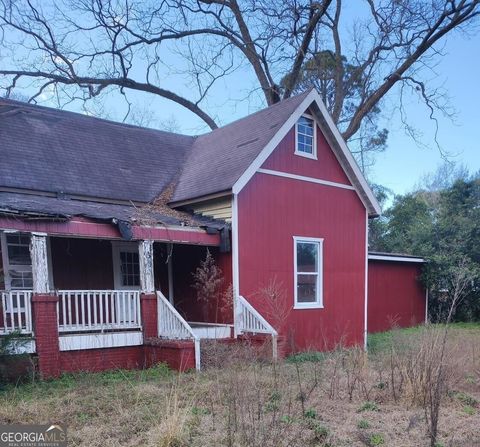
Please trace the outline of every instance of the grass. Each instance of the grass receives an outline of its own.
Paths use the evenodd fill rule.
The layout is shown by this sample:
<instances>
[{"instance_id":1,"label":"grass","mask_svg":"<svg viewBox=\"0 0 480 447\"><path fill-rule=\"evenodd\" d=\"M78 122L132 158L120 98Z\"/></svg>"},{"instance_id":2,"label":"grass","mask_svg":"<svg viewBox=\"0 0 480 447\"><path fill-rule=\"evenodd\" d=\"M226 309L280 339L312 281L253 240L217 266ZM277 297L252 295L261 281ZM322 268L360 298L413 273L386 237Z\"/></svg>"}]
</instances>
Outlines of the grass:
<instances>
[{"instance_id":1,"label":"grass","mask_svg":"<svg viewBox=\"0 0 480 447\"><path fill-rule=\"evenodd\" d=\"M10 385L0 392L0 424L21 423L61 423L67 426L71 446L104 447L123 446L198 447L208 445L248 447L399 445L410 447L429 444L422 409L404 380L393 396L390 364L392 347L401 346L406 350L399 353L415 360L423 330L416 328L369 336L370 355L367 359L361 349L339 349L331 353L301 353L275 365L241 359L224 367L211 368L201 373L178 374L161 365L144 371L129 371L121 370L98 373L65 374L57 380ZM456 370L451 382L450 392L444 401L440 421L442 445L468 445L470 439L480 439L480 425L478 421L478 405L480 398L480 353L477 348L480 343L480 325L453 325L448 358Z\"/></svg>"}]
</instances>

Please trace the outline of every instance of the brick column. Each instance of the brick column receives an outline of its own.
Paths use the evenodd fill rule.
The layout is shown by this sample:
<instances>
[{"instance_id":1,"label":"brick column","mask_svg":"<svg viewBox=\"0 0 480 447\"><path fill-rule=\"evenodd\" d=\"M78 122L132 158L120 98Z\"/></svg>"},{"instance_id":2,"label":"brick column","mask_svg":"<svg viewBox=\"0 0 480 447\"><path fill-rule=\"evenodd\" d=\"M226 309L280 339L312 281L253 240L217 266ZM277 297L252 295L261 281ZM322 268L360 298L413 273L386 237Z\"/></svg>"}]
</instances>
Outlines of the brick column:
<instances>
[{"instance_id":1,"label":"brick column","mask_svg":"<svg viewBox=\"0 0 480 447\"><path fill-rule=\"evenodd\" d=\"M157 302L157 297L155 293L141 293L141 312L143 332L144 336L144 340L149 338L158 337L158 325Z\"/></svg>"},{"instance_id":2,"label":"brick column","mask_svg":"<svg viewBox=\"0 0 480 447\"><path fill-rule=\"evenodd\" d=\"M42 379L58 377L60 373L59 356L59 342L57 312L57 308L58 296L50 294L43 294L35 293L32 297L32 302L33 324L38 362L39 371Z\"/></svg>"}]
</instances>

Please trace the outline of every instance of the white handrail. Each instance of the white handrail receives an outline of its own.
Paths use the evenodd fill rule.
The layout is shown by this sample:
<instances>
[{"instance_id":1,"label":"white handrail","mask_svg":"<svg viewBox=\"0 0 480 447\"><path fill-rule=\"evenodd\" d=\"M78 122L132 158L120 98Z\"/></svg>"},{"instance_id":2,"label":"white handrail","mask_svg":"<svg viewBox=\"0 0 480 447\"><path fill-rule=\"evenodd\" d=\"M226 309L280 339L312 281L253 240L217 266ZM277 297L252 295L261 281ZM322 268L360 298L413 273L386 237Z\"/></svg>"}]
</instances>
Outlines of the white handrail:
<instances>
[{"instance_id":1,"label":"white handrail","mask_svg":"<svg viewBox=\"0 0 480 447\"><path fill-rule=\"evenodd\" d=\"M1 309L0 320L0 334L5 334L18 331L23 334L32 334L32 319L31 306L32 290L12 290L10 291L2 291L1 294L0 305Z\"/></svg>"},{"instance_id":2,"label":"white handrail","mask_svg":"<svg viewBox=\"0 0 480 447\"><path fill-rule=\"evenodd\" d=\"M273 327L243 296L239 295L238 294L236 306L237 316L236 320L238 325L238 332L241 333L266 334L272 336L272 344L273 358L276 360L278 356L278 348L277 344L278 332Z\"/></svg>"},{"instance_id":3,"label":"white handrail","mask_svg":"<svg viewBox=\"0 0 480 447\"><path fill-rule=\"evenodd\" d=\"M170 339L190 339L194 341L195 353L195 365L197 370L200 370L200 341L188 323L179 313L164 295L159 291L157 291L158 315L158 333L159 337L164 337Z\"/></svg>"},{"instance_id":4,"label":"white handrail","mask_svg":"<svg viewBox=\"0 0 480 447\"><path fill-rule=\"evenodd\" d=\"M59 300L57 304L58 326L60 332L102 332L106 330L141 330L140 292L135 290L58 290Z\"/></svg>"}]
</instances>

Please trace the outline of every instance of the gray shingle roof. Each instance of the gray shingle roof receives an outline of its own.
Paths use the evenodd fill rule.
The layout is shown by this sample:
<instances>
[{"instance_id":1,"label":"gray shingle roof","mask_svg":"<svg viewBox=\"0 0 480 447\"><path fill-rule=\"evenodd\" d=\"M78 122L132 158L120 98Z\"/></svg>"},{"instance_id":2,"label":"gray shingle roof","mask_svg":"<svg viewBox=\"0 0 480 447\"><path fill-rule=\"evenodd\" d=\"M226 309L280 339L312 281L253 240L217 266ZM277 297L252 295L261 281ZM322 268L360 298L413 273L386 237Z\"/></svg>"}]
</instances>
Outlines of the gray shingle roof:
<instances>
[{"instance_id":1,"label":"gray shingle roof","mask_svg":"<svg viewBox=\"0 0 480 447\"><path fill-rule=\"evenodd\" d=\"M204 135L193 137L121 124L79 114L8 100L0 100L0 186L112 199L151 202L169 183L178 181L172 201L184 200L230 189L306 95L305 93L272 106Z\"/></svg>"},{"instance_id":2,"label":"gray shingle roof","mask_svg":"<svg viewBox=\"0 0 480 447\"><path fill-rule=\"evenodd\" d=\"M112 199L146 202L150 201L175 179L193 142L193 137L121 124L73 113L6 100L0 100L0 186L73 194Z\"/></svg>"}]
</instances>

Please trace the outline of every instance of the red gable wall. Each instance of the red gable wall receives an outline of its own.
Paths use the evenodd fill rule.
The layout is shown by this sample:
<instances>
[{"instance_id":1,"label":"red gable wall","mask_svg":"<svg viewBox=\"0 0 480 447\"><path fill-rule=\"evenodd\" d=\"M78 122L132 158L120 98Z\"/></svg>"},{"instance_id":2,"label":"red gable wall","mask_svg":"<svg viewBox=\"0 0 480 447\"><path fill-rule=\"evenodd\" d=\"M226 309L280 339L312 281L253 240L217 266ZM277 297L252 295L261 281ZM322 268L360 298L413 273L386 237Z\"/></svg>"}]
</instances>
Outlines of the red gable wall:
<instances>
[{"instance_id":1,"label":"red gable wall","mask_svg":"<svg viewBox=\"0 0 480 447\"><path fill-rule=\"evenodd\" d=\"M286 308L291 309L279 332L286 337L290 350L328 350L340 343L363 343L364 327L366 210L355 191L260 173L256 173L238 196L239 271L240 293L275 326L279 327L278 316ZM294 247L293 236L324 238L323 253L323 309L292 309L294 302ZM347 179L331 150L318 129L317 148L318 161L295 155L294 129L291 130L267 160L262 167L346 184ZM259 290L275 278L283 293L282 302L273 311Z\"/></svg>"},{"instance_id":2,"label":"red gable wall","mask_svg":"<svg viewBox=\"0 0 480 447\"><path fill-rule=\"evenodd\" d=\"M294 154L295 148L295 130L292 128L274 151L265 162L261 168L291 173L349 185L351 184L322 133L317 125L317 153L318 163L314 160Z\"/></svg>"}]
</instances>

